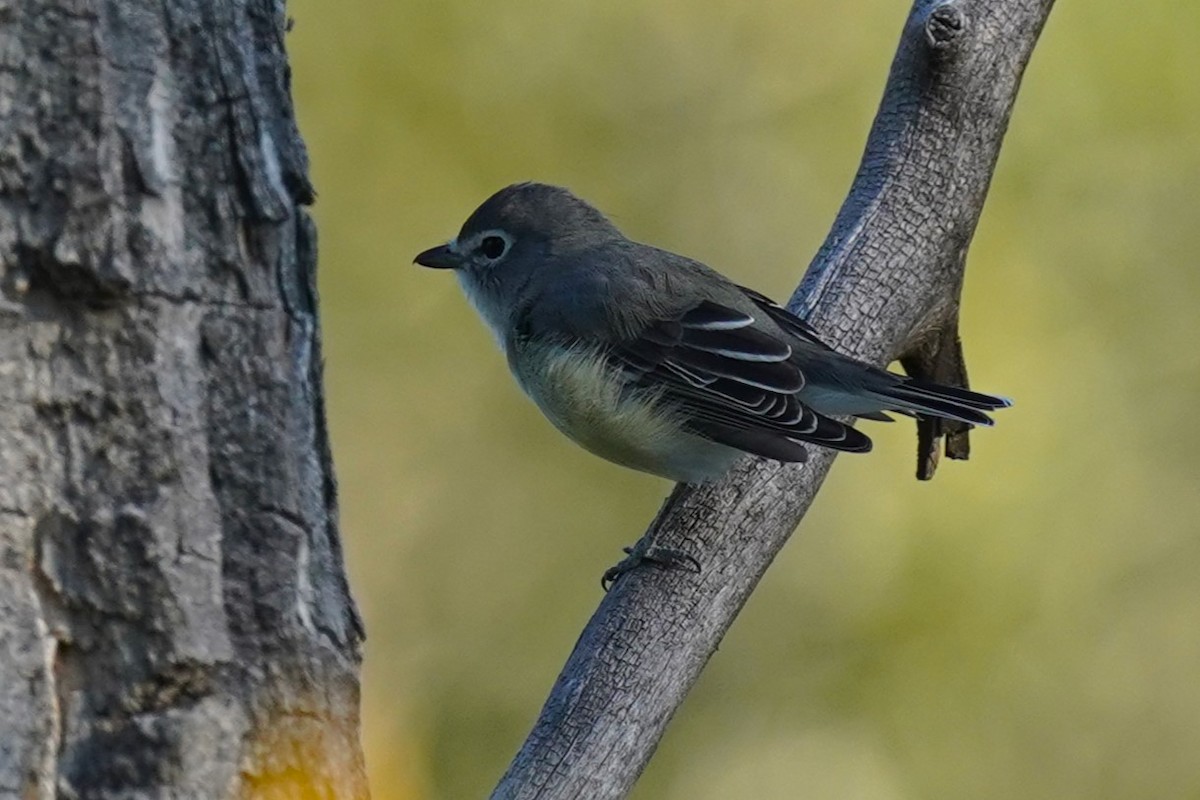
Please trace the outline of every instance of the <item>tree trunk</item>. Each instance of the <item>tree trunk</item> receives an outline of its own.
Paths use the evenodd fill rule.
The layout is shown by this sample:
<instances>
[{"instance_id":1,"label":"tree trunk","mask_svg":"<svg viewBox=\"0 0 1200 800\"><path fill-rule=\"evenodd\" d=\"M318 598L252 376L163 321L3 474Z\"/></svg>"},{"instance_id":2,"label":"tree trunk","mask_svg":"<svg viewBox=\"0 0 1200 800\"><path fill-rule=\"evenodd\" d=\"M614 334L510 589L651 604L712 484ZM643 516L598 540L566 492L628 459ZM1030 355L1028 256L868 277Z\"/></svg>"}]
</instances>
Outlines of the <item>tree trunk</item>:
<instances>
[{"instance_id":1,"label":"tree trunk","mask_svg":"<svg viewBox=\"0 0 1200 800\"><path fill-rule=\"evenodd\" d=\"M790 305L842 351L883 365L898 357L913 374L965 385L966 373L957 333L958 309L966 252L978 221L1021 77L1054 0L916 0L910 12L859 172L827 240L809 268ZM811 447L809 462L797 466L749 458L722 480L701 488L677 486L640 544L685 552L703 567L699 573L641 568L621 576L585 628L526 742L495 790L492 798L603 799L624 797L652 754L669 721L767 567L806 512L834 460L834 451ZM967 456L966 430L925 424L918 429L918 477L931 478L941 441L949 458Z\"/></svg>"},{"instance_id":2,"label":"tree trunk","mask_svg":"<svg viewBox=\"0 0 1200 800\"><path fill-rule=\"evenodd\" d=\"M324 420L313 223L302 207L314 197L291 105L282 2L264 0L44 0L0 3L0 795L8 797L366 797L358 728L361 625L346 586L336 520L336 493Z\"/></svg>"}]
</instances>

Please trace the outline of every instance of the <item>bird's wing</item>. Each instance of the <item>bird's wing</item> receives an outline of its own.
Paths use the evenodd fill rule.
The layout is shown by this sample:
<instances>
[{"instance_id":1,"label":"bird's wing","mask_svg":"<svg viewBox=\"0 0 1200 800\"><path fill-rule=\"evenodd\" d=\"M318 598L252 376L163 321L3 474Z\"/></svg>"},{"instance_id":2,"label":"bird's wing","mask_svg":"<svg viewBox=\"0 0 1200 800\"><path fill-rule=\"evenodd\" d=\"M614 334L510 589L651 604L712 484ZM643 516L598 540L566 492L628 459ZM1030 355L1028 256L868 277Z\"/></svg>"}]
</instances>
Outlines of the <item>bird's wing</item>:
<instances>
[{"instance_id":1,"label":"bird's wing","mask_svg":"<svg viewBox=\"0 0 1200 800\"><path fill-rule=\"evenodd\" d=\"M805 377L795 362L791 343L770 329L756 324L755 315L705 299L674 318L655 320L633 337L609 343L609 352L637 385L661 392L663 399L681 408L691 429L716 441L753 452L787 460L800 460L804 454L795 441L807 441L842 450L868 451L871 440L853 428L815 412L799 400L796 394L805 386Z\"/></svg>"},{"instance_id":2,"label":"bird's wing","mask_svg":"<svg viewBox=\"0 0 1200 800\"><path fill-rule=\"evenodd\" d=\"M809 323L786 308L778 304L768 297L744 286L736 287L753 301L776 325L800 339L826 350L833 350L830 346L820 339L816 331Z\"/></svg>"}]
</instances>

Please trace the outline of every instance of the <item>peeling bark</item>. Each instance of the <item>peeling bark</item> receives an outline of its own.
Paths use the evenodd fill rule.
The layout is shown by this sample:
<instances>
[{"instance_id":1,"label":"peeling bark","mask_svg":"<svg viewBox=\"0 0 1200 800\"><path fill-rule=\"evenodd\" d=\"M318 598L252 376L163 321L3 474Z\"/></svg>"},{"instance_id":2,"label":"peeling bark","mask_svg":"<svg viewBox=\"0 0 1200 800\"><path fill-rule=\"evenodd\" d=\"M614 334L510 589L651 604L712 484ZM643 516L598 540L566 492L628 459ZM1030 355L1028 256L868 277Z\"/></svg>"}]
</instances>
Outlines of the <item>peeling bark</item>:
<instances>
[{"instance_id":1,"label":"peeling bark","mask_svg":"<svg viewBox=\"0 0 1200 800\"><path fill-rule=\"evenodd\" d=\"M346 586L336 520L336 493L324 417L315 278L315 228L303 207L314 198L290 99L282 3L265 0L48 0L38 3L0 3L0 795L18 797L366 797L358 731L358 677L362 627Z\"/></svg>"},{"instance_id":2,"label":"peeling bark","mask_svg":"<svg viewBox=\"0 0 1200 800\"><path fill-rule=\"evenodd\" d=\"M967 378L956 326L965 255L978 221L1021 77L1054 0L917 0L910 12L859 171L830 233L793 298L790 307L808 318L839 350L882 365L898 357L913 372L964 385ZM586 626L527 739L491 797L600 800L625 796L653 753L665 727L772 560L806 512L834 460L834 451L811 448L808 463L794 466L748 458L721 481L702 487L677 486L640 544L685 552L704 566L701 573L639 569L622 576ZM948 457L967 456L965 429L921 426L918 477L930 478L943 435Z\"/></svg>"}]
</instances>

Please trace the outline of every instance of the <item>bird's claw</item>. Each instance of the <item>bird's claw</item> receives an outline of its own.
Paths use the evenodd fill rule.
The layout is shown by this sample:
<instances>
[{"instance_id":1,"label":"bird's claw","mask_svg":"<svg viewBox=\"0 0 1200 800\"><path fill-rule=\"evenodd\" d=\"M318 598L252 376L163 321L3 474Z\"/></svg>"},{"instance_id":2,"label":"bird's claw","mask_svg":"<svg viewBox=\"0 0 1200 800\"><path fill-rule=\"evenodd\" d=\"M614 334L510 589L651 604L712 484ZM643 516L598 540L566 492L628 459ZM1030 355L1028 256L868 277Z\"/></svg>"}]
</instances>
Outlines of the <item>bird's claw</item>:
<instances>
[{"instance_id":1,"label":"bird's claw","mask_svg":"<svg viewBox=\"0 0 1200 800\"><path fill-rule=\"evenodd\" d=\"M601 581L602 589L607 593L621 576L643 565L650 565L660 569L685 571L700 575L702 569L700 563L692 556L682 551L668 548L662 548L651 545L643 545L640 541L636 546L623 548L626 557L604 572Z\"/></svg>"}]
</instances>

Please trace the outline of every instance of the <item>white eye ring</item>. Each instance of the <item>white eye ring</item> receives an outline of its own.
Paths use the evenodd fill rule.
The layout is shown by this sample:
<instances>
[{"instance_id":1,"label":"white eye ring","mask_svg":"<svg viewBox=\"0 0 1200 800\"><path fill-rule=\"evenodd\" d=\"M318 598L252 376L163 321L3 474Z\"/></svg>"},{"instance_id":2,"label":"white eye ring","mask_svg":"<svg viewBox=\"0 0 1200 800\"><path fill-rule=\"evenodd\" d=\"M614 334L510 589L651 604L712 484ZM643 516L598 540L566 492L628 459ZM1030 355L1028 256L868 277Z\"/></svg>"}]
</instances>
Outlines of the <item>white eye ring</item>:
<instances>
[{"instance_id":1,"label":"white eye ring","mask_svg":"<svg viewBox=\"0 0 1200 800\"><path fill-rule=\"evenodd\" d=\"M474 250L489 261L495 262L507 254L511 246L511 240L509 236L501 231L493 230L482 233Z\"/></svg>"}]
</instances>

